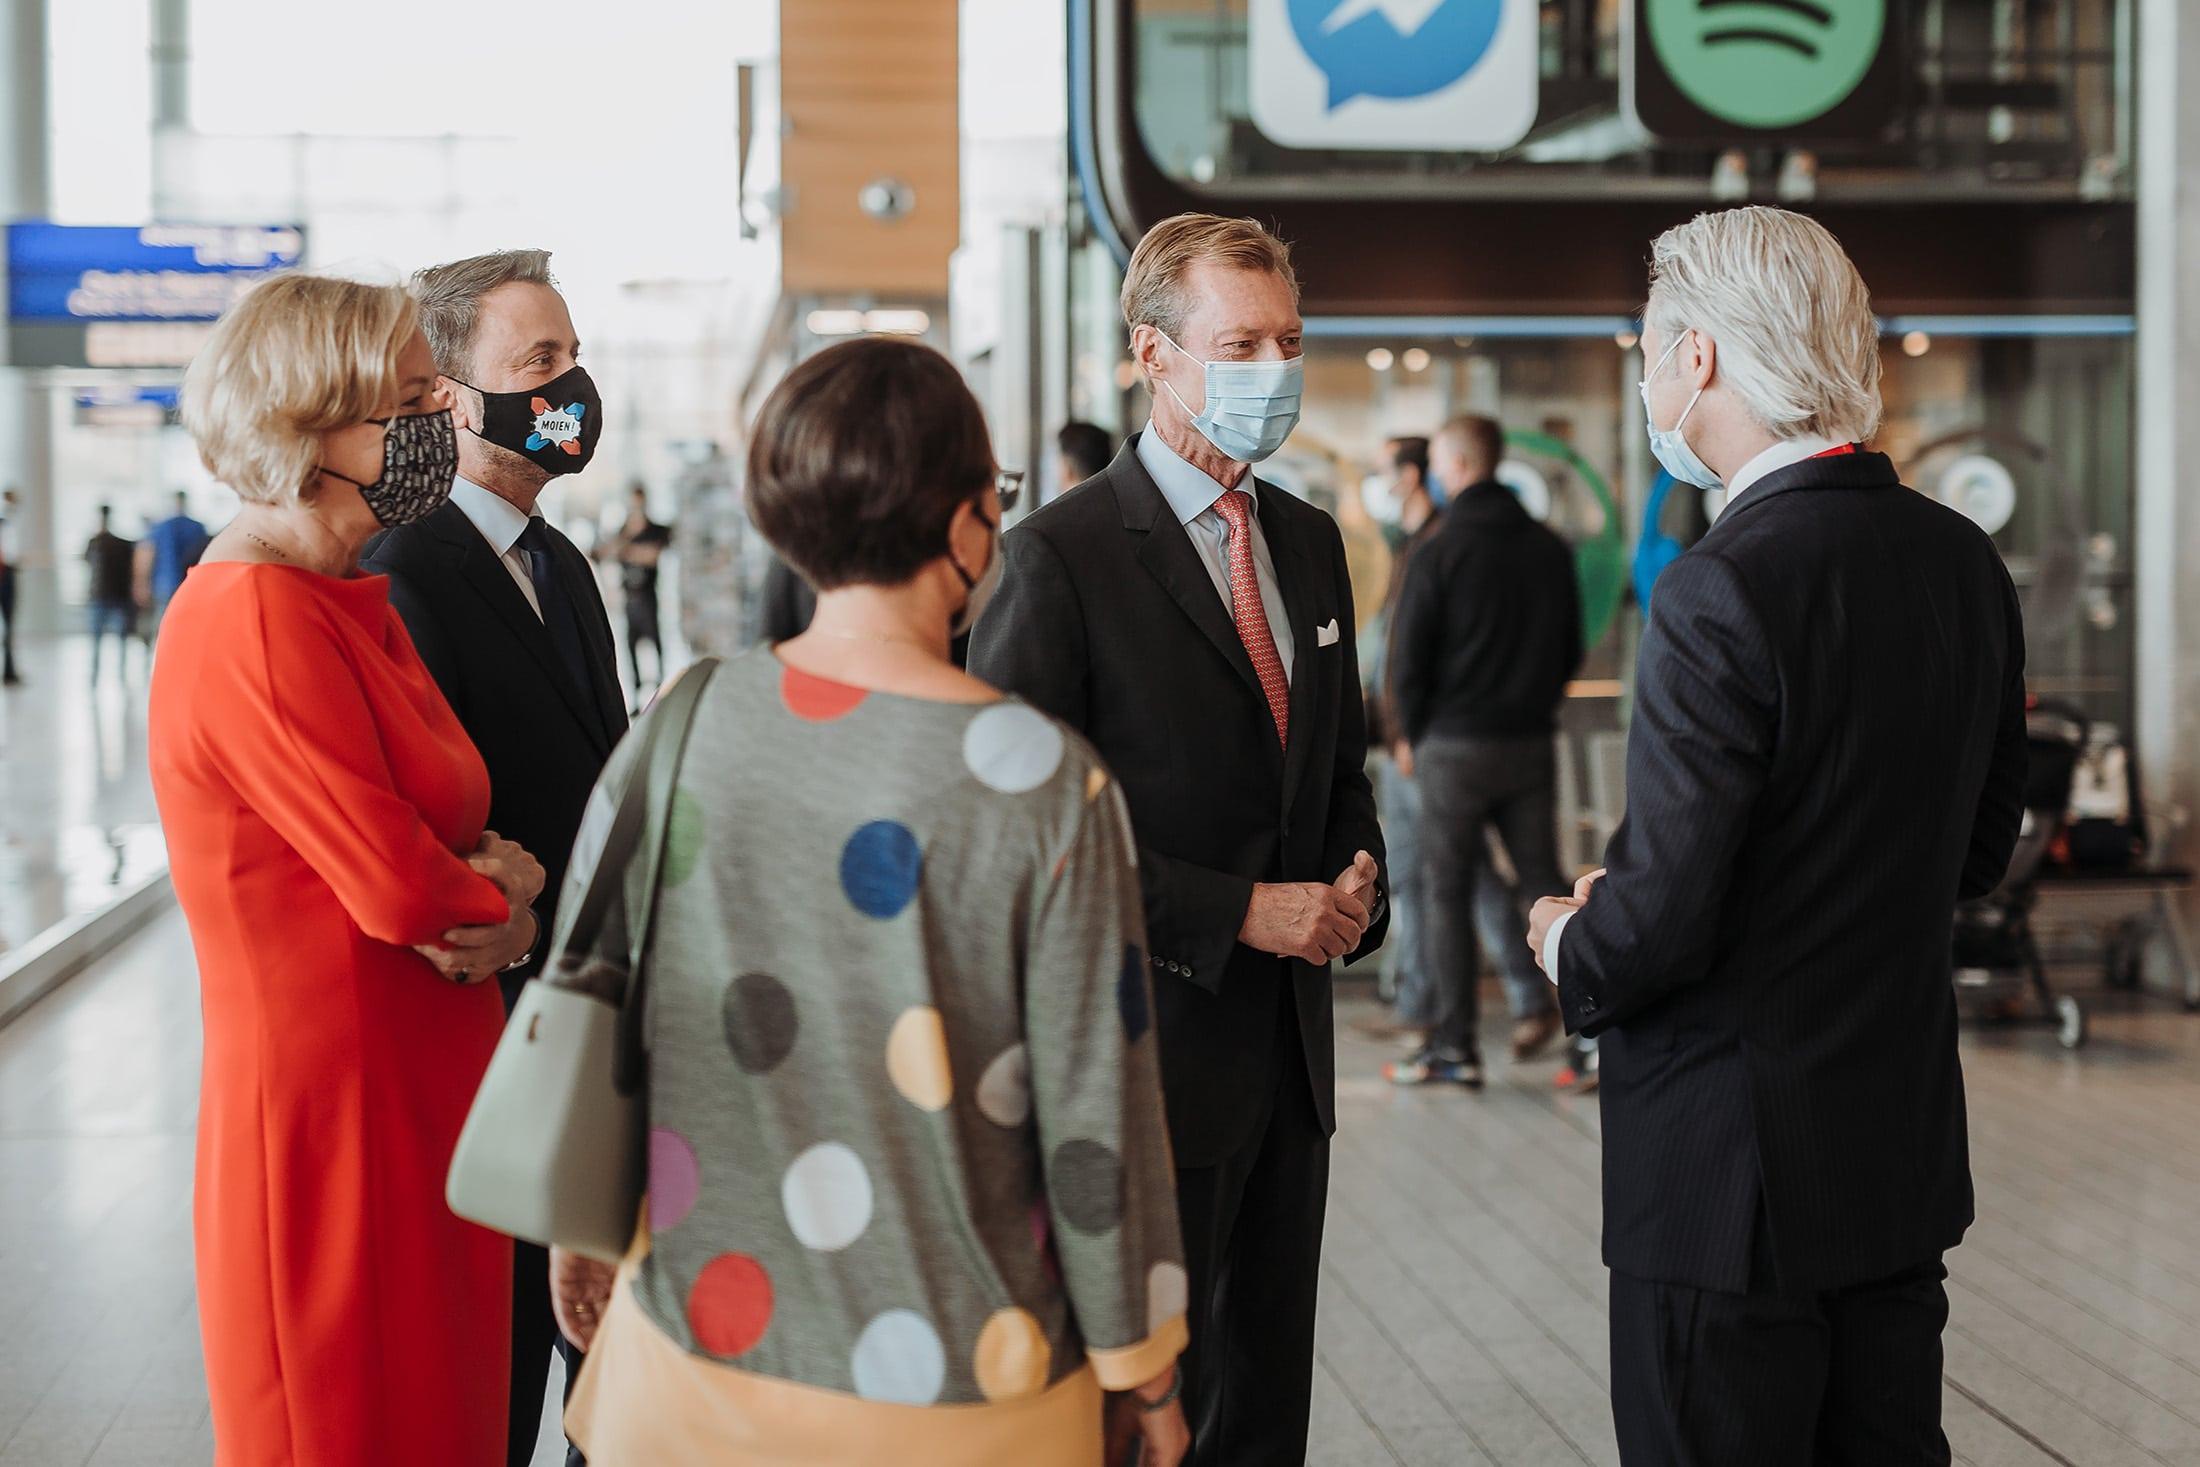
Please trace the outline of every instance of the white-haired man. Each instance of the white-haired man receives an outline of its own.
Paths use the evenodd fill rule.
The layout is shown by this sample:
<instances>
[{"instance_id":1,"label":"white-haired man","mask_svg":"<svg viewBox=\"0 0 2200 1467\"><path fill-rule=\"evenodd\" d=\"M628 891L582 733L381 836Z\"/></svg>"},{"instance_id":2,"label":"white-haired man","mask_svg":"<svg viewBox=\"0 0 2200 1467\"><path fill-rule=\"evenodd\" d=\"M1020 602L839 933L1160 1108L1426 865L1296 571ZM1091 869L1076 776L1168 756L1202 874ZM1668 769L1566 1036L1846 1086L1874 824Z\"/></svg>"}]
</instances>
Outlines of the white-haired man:
<instances>
[{"instance_id":1,"label":"white-haired man","mask_svg":"<svg viewBox=\"0 0 2200 1467\"><path fill-rule=\"evenodd\" d=\"M1991 540L1959 515L1900 486L1890 460L1861 446L1879 426L1880 341L1865 285L1831 234L1801 215L1755 207L1702 216L1657 240L1643 339L1647 419L1657 459L1679 480L1728 492L1714 529L1663 575L1641 652L1628 759L1628 811L1600 878L1537 906L1529 939L1555 982L1569 1030L1600 1036L1614 1415L1627 1467L1720 1463L1918 1464L1950 1461L1940 1419L1945 1250L1959 1242L1973 1214L1949 959L1953 907L2002 878L2020 825L2025 759L2023 640L2018 598Z\"/></svg>"},{"instance_id":2,"label":"white-haired man","mask_svg":"<svg viewBox=\"0 0 2200 1467\"><path fill-rule=\"evenodd\" d=\"M1191 1341L1182 1382L1196 1467L1304 1461L1312 1375L1315 1300L1335 1106L1330 962L1373 953L1389 921L1354 644L1354 602L1339 528L1327 515L1251 475L1285 440L1299 417L1301 322L1287 248L1253 221L1184 214L1155 225L1132 255L1121 297L1132 353L1152 391L1152 420L1101 475L1041 508L1004 537L1002 589L972 637L970 670L1080 729L1119 778L1137 832L1169 1125L1188 1268ZM1168 1308L1173 1281L1159 1280L1151 1307Z\"/></svg>"},{"instance_id":3,"label":"white-haired man","mask_svg":"<svg viewBox=\"0 0 2200 1467\"><path fill-rule=\"evenodd\" d=\"M599 396L579 358L580 342L543 250L510 250L424 269L413 280L423 326L451 400L459 436L459 469L451 500L426 519L376 537L361 564L390 578L389 594L422 658L486 763L491 783L490 826L542 856L548 880L538 910L544 932L555 930L555 901L587 800L627 721L610 624L589 562L537 509L538 498L553 478L587 466L604 417ZM524 1467L535 1454L553 1345L566 1355L569 1388L579 1356L559 1335L551 1314L549 1260L541 1247L516 1244L508 1467ZM539 948L502 979L508 1012L546 957Z\"/></svg>"}]
</instances>

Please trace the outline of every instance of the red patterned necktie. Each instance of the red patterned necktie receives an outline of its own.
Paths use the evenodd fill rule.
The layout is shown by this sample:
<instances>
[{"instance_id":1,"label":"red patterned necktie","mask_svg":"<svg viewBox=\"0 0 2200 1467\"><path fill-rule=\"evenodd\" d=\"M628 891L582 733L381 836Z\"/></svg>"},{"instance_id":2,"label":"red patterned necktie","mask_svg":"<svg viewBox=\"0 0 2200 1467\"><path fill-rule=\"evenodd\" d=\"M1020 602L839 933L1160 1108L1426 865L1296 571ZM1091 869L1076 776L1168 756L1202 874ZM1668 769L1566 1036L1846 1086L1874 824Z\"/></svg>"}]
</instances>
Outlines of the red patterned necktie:
<instances>
[{"instance_id":1,"label":"red patterned necktie","mask_svg":"<svg viewBox=\"0 0 2200 1467\"><path fill-rule=\"evenodd\" d=\"M1225 491L1214 507L1230 525L1228 560L1233 618L1240 638L1263 689L1282 745L1288 747L1289 684L1270 628L1260 590L1249 534L1252 498L1242 490Z\"/></svg>"}]
</instances>

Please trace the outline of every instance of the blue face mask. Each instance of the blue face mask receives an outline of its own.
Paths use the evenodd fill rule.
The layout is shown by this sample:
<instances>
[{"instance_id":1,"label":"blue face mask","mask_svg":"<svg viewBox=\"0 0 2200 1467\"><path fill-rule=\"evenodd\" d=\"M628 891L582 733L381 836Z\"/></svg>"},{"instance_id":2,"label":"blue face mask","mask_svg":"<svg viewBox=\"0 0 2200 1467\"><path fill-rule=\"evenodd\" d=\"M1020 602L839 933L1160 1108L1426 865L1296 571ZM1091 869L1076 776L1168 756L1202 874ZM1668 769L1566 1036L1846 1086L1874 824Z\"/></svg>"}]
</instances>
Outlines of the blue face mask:
<instances>
[{"instance_id":1,"label":"blue face mask","mask_svg":"<svg viewBox=\"0 0 2200 1467\"><path fill-rule=\"evenodd\" d=\"M1720 488L1722 483L1718 475L1702 462L1683 437L1682 428L1702 394L1700 388L1671 429L1659 429L1655 424L1650 404L1649 386L1685 337L1685 333L1673 341L1652 371L1639 385L1644 407L1649 440L1654 457L1674 479L1704 490Z\"/></svg>"},{"instance_id":2,"label":"blue face mask","mask_svg":"<svg viewBox=\"0 0 2200 1467\"><path fill-rule=\"evenodd\" d=\"M1181 354L1203 366L1205 406L1196 415L1164 378L1162 383L1200 432L1214 447L1235 462L1254 463L1267 459L1281 447L1299 421L1303 382L1303 357L1271 361L1201 362L1163 333L1161 337Z\"/></svg>"}]
</instances>

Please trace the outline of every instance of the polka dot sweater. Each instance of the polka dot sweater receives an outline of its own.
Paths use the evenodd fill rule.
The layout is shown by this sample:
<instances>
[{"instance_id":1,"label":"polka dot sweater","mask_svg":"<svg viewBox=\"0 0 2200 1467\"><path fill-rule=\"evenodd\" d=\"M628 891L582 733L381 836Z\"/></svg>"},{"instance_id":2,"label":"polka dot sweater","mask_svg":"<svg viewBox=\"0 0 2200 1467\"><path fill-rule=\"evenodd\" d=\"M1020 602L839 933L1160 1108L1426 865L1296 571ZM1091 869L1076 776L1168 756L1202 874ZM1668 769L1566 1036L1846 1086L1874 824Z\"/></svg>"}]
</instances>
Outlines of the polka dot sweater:
<instances>
[{"instance_id":1,"label":"polka dot sweater","mask_svg":"<svg viewBox=\"0 0 2200 1467\"><path fill-rule=\"evenodd\" d=\"M690 740L667 844L648 976L651 1134L646 1238L629 1264L621 1294L664 1342L730 1374L845 1396L858 1432L864 1408L1031 1404L1080 1375L1117 1390L1162 1374L1185 1343L1186 1281L1161 1102L1135 853L1124 803L1096 756L1074 733L1018 701L963 706L860 691L798 673L763 649L726 663L705 693ZM628 769L629 739L600 788L568 882L584 882ZM598 1428L592 1459L618 1440L599 1390L576 1409ZM628 1383L662 1372L605 1370Z\"/></svg>"}]
</instances>

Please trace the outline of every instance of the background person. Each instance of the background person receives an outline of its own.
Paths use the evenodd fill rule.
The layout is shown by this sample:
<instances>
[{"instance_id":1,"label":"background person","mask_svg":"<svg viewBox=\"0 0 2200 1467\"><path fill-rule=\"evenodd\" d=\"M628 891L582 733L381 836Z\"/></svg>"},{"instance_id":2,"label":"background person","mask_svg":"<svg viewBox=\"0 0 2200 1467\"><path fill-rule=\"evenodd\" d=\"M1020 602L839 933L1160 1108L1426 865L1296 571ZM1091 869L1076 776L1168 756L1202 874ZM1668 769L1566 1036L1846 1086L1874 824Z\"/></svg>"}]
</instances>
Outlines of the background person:
<instances>
[{"instance_id":1,"label":"background person","mask_svg":"<svg viewBox=\"0 0 2200 1467\"><path fill-rule=\"evenodd\" d=\"M652 647L653 674L647 686L653 689L664 681L664 656L660 623L659 583L661 558L673 539L672 527L655 521L649 516L647 487L638 481L629 486L629 510L609 549L620 570L629 659L632 665L638 706L646 701L639 650L644 641Z\"/></svg>"},{"instance_id":2,"label":"background person","mask_svg":"<svg viewBox=\"0 0 2200 1467\"><path fill-rule=\"evenodd\" d=\"M1504 843L1522 894L1540 898L1570 889L1557 865L1556 766L1553 742L1564 692L1583 655L1580 605L1571 552L1556 534L1535 521L1494 474L1503 454L1503 429L1490 418L1468 415L1450 420L1431 442L1432 469L1447 493L1441 532L1414 557L1404 576L1390 647L1390 678L1404 763L1420 782L1424 804L1421 833L1430 917L1428 951L1436 996L1435 1017L1422 1052L1384 1067L1393 1083L1483 1083L1478 1033L1480 958L1476 937L1477 891L1488 870L1485 827L1494 827ZM1558 1026L1547 989L1506 965L1533 961L1515 940L1497 954L1514 1008L1513 1053L1522 1058L1547 1044Z\"/></svg>"},{"instance_id":3,"label":"background person","mask_svg":"<svg viewBox=\"0 0 2200 1467\"><path fill-rule=\"evenodd\" d=\"M136 543L113 532L111 506L103 504L98 509L98 530L86 546L85 557L90 573L88 602L91 643L91 678L98 681L103 641L111 635L116 641L116 667L118 678L128 679L128 644L137 635L140 606L136 570Z\"/></svg>"},{"instance_id":4,"label":"background person","mask_svg":"<svg viewBox=\"0 0 2200 1467\"><path fill-rule=\"evenodd\" d=\"M211 539L206 526L189 513L189 496L180 490L174 494L172 514L151 526L138 552L148 589L152 615L152 636L156 640L169 603L182 584L188 571L200 561Z\"/></svg>"},{"instance_id":5,"label":"background person","mask_svg":"<svg viewBox=\"0 0 2200 1467\"><path fill-rule=\"evenodd\" d=\"M1628 811L1587 899L1540 903L1531 932L1573 1029L1599 1035L1614 1419L1626 1464L1805 1462L1902 1467L1951 1460L1940 1424L1946 1251L1974 1215L1949 960L1954 906L2001 882L2020 827L2027 757L2022 612L1993 541L1960 514L1902 487L1888 458L1859 447L1880 425L1881 343L1866 287L1834 238L1811 219L1766 207L1703 215L1657 239L1643 339L1647 419L1657 459L1678 481L1727 491L1727 506L1709 533L1661 575L1641 651L1627 769Z\"/></svg>"},{"instance_id":6,"label":"background person","mask_svg":"<svg viewBox=\"0 0 2200 1467\"><path fill-rule=\"evenodd\" d=\"M999 581L1002 504L982 412L950 362L921 344L876 337L833 346L796 367L765 403L753 432L747 500L758 528L820 591L810 631L728 662L705 690L686 752L693 846L664 868L652 938L649 1103L653 1140L647 1229L611 1291L599 1269L559 1259L561 1322L591 1345L568 1423L598 1467L679 1463L893 1463L900 1467L1102 1467L1102 1388L1129 1392L1114 1413L1158 1467L1178 1461L1187 1433L1173 1391L1188 1289L1173 1203L1133 849L1121 797L1090 747L1055 722L955 669L948 647ZM622 749L603 785L606 816L629 773ZM593 859L586 836L571 879L577 890Z\"/></svg>"},{"instance_id":7,"label":"background person","mask_svg":"<svg viewBox=\"0 0 2200 1467\"><path fill-rule=\"evenodd\" d=\"M520 848L485 833L487 774L387 603L385 582L356 574L358 553L375 530L431 510L447 496L456 455L447 407L411 301L402 289L291 274L258 286L227 314L186 374L182 412L208 470L245 502L175 599L152 679L148 753L175 886L199 962L205 1040L194 1209L198 1299L217 1456L223 1467L378 1467L399 1461L490 1467L504 1458L510 1242L451 1214L442 1197L452 1148L502 1027L490 977L533 945L542 869Z\"/></svg>"},{"instance_id":8,"label":"background person","mask_svg":"<svg viewBox=\"0 0 2200 1467\"><path fill-rule=\"evenodd\" d=\"M389 598L490 772L490 824L541 856L551 884L543 920L555 923L556 892L591 788L628 721L610 625L589 562L538 510L539 495L552 479L588 465L602 421L601 401L579 358L580 342L540 249L482 255L421 271L414 280L422 321L458 426L458 476L448 503L416 523L389 532L369 547L365 566L389 577ZM556 1328L549 1311L546 1251L523 1241L514 1251L510 1464L522 1467L534 1456ZM538 953L502 980L507 1012L544 957Z\"/></svg>"},{"instance_id":9,"label":"background person","mask_svg":"<svg viewBox=\"0 0 2200 1467\"><path fill-rule=\"evenodd\" d=\"M1061 426L1056 435L1056 481L1059 493L1065 492L1103 473L1114 453L1114 446L1106 430L1090 422L1072 420Z\"/></svg>"},{"instance_id":10,"label":"background person","mask_svg":"<svg viewBox=\"0 0 2200 1467\"><path fill-rule=\"evenodd\" d=\"M1297 420L1302 326L1287 248L1252 221L1184 214L1155 225L1133 253L1121 297L1132 353L1152 393L1152 420L1090 488L1039 509L1006 536L1003 591L973 637L972 670L1083 731L1122 783L1137 832L1171 1132L1192 1286L1186 1389L1201 1464L1292 1462L1304 1459L1312 1378L1314 1312L1334 1113L1332 961L1375 952L1388 925L1379 879L1383 845L1368 776L1351 588L1338 529L1328 515L1252 477L1249 466L1278 449Z\"/></svg>"},{"instance_id":11,"label":"background person","mask_svg":"<svg viewBox=\"0 0 2200 1467\"><path fill-rule=\"evenodd\" d=\"M15 658L14 637L17 590L16 572L21 558L21 537L19 529L20 503L17 492L10 488L0 492L0 686L15 687L22 684Z\"/></svg>"}]
</instances>

